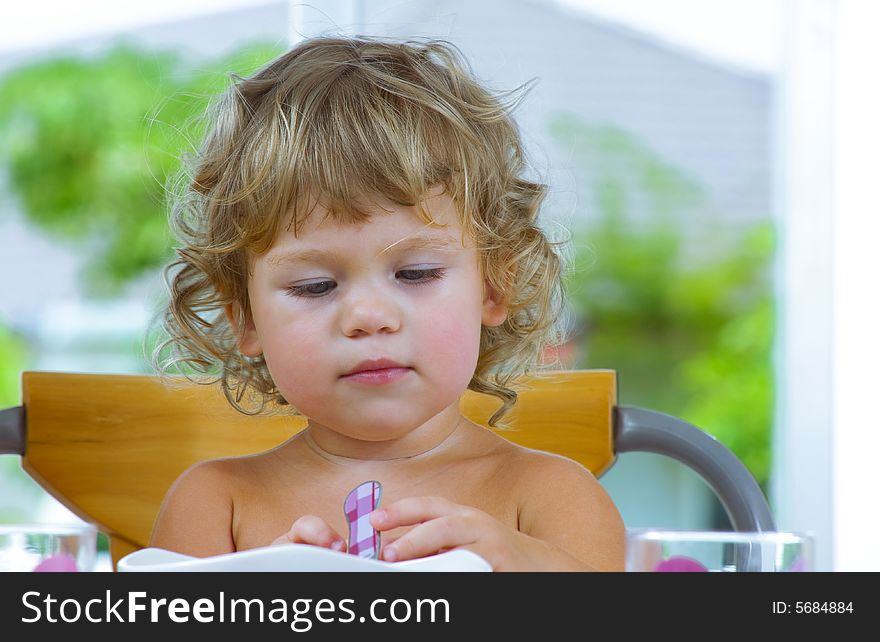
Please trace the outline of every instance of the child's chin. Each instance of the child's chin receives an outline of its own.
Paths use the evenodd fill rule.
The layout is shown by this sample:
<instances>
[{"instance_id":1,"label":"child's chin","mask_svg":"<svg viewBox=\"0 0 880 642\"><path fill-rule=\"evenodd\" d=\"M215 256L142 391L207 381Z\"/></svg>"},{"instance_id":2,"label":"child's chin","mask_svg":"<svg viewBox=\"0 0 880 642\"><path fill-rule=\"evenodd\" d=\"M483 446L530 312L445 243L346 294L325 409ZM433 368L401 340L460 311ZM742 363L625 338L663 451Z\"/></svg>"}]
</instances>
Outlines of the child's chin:
<instances>
[{"instance_id":1,"label":"child's chin","mask_svg":"<svg viewBox=\"0 0 880 642\"><path fill-rule=\"evenodd\" d=\"M360 413L350 425L350 432L346 433L356 438L373 442L392 441L406 436L427 422L434 415L419 413L395 412L390 410L385 412L375 414L367 412ZM341 432L343 427L339 426Z\"/></svg>"}]
</instances>

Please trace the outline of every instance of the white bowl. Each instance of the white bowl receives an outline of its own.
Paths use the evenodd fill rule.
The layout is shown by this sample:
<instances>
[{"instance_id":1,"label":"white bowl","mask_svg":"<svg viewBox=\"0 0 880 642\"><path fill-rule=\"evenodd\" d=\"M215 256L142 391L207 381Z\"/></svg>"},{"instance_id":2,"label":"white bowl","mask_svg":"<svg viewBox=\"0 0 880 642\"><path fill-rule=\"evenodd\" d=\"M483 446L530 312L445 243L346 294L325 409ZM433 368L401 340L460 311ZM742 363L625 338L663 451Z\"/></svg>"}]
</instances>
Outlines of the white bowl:
<instances>
[{"instance_id":1,"label":"white bowl","mask_svg":"<svg viewBox=\"0 0 880 642\"><path fill-rule=\"evenodd\" d=\"M386 571L401 572L411 571L422 572L434 571L443 572L491 572L491 566L481 557L467 550L454 550L423 558L393 563L379 560L361 558L353 555L319 547L302 544L287 544L266 547L202 558L194 557L154 547L141 549L123 557L118 561L117 570L123 572L176 571L181 572L204 572L208 571L237 572L378 572Z\"/></svg>"}]
</instances>

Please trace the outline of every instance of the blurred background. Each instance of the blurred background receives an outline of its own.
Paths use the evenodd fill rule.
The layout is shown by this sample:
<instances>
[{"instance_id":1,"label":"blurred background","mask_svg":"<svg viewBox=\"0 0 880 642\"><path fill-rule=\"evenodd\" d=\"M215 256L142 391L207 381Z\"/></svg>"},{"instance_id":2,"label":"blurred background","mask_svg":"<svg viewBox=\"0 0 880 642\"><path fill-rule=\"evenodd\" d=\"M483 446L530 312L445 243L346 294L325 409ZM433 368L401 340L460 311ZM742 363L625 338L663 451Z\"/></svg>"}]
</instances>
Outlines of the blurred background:
<instances>
[{"instance_id":1,"label":"blurred background","mask_svg":"<svg viewBox=\"0 0 880 642\"><path fill-rule=\"evenodd\" d=\"M166 182L201 135L195 121L211 96L229 84L229 72L248 74L305 36L336 33L444 37L460 47L480 79L497 91L540 80L515 114L533 165L533 177L551 185L542 224L558 240L570 235L570 341L559 351L567 367L617 369L621 401L680 416L715 435L745 462L769 497L779 528L816 534L818 570L858 570L865 565L852 546L857 530L879 525L868 494L880 486L865 456L879 427L860 393L876 375L876 259L853 248L876 231L877 197L863 192L865 165L848 145L877 133L870 110L864 111L863 52L840 47L877 11L859 0L343 0L310 2L223 0L129 4L91 0L75 3L35 0L4 12L0 43L0 408L20 404L20 371L147 372L148 323L163 302L159 268L172 254L166 227ZM627 454L601 479L629 526L729 529L726 515L697 475L674 462L648 454ZM0 455L0 523L76 519L21 472L18 457ZM849 168L853 180L840 182L841 168Z\"/></svg>"}]
</instances>

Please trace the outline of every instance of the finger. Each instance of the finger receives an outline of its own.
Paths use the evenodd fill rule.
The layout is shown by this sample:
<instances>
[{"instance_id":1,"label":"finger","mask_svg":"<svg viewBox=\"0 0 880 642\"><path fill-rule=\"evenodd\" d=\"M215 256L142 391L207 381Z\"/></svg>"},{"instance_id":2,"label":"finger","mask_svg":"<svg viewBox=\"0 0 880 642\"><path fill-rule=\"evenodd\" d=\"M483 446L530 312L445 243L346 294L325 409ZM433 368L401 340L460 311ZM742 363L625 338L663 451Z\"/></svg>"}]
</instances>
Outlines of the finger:
<instances>
[{"instance_id":1,"label":"finger","mask_svg":"<svg viewBox=\"0 0 880 642\"><path fill-rule=\"evenodd\" d=\"M321 518L313 515L305 515L296 520L287 535L288 540L292 543L300 543L314 545L341 551L345 549L345 543L342 537Z\"/></svg>"},{"instance_id":2,"label":"finger","mask_svg":"<svg viewBox=\"0 0 880 642\"><path fill-rule=\"evenodd\" d=\"M452 515L433 519L417 526L410 531L393 542L385 545L382 552L382 558L386 561L392 562L419 558L445 551L468 546L475 544L477 539L477 529L474 521L461 515Z\"/></svg>"},{"instance_id":3,"label":"finger","mask_svg":"<svg viewBox=\"0 0 880 642\"><path fill-rule=\"evenodd\" d=\"M401 499L371 514L371 523L376 530L384 531L403 526L408 526L422 523L438 518L455 514L468 514L469 509L440 497L421 496Z\"/></svg>"}]
</instances>

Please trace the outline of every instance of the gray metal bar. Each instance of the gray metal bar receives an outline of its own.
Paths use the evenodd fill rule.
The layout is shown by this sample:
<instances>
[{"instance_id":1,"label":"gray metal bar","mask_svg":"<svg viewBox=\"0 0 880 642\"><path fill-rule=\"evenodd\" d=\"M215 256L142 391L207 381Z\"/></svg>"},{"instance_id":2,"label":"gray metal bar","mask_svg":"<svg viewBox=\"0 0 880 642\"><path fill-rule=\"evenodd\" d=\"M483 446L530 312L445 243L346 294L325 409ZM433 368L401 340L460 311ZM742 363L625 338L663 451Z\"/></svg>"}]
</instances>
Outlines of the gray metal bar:
<instances>
[{"instance_id":1,"label":"gray metal bar","mask_svg":"<svg viewBox=\"0 0 880 642\"><path fill-rule=\"evenodd\" d=\"M25 438L25 410L23 406L18 406L0 410L0 454L13 454L24 455L26 439Z\"/></svg>"},{"instance_id":2,"label":"gray metal bar","mask_svg":"<svg viewBox=\"0 0 880 642\"><path fill-rule=\"evenodd\" d=\"M696 471L708 484L718 497L727 513L735 530L756 532L777 530L765 497L751 473L733 453L716 439L693 425L673 416L632 406L616 407L615 444L616 452L650 452L671 457Z\"/></svg>"}]
</instances>

